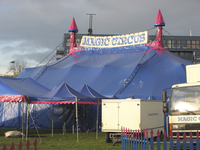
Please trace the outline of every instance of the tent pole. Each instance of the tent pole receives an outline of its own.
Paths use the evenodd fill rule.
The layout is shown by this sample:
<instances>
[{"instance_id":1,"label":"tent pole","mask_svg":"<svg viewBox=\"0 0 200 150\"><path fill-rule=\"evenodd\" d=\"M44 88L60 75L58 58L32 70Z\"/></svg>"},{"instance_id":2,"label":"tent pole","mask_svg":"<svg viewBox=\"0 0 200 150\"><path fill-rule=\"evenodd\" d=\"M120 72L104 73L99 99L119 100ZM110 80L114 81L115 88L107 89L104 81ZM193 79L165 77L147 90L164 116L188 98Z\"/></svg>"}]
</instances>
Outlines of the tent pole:
<instances>
[{"instance_id":1,"label":"tent pole","mask_svg":"<svg viewBox=\"0 0 200 150\"><path fill-rule=\"evenodd\" d=\"M54 117L54 104L52 104L52 138L53 136L53 125L54 119L53 121Z\"/></svg>"},{"instance_id":2,"label":"tent pole","mask_svg":"<svg viewBox=\"0 0 200 150\"><path fill-rule=\"evenodd\" d=\"M74 116L75 106L73 104L73 117L72 128L72 132L74 135Z\"/></svg>"},{"instance_id":3,"label":"tent pole","mask_svg":"<svg viewBox=\"0 0 200 150\"><path fill-rule=\"evenodd\" d=\"M98 139L98 122L99 110L99 99L98 97L97 109L97 113L96 126L96 139Z\"/></svg>"},{"instance_id":4,"label":"tent pole","mask_svg":"<svg viewBox=\"0 0 200 150\"><path fill-rule=\"evenodd\" d=\"M77 96L76 98L76 120L77 132L77 142L79 142L78 137L78 109Z\"/></svg>"},{"instance_id":5,"label":"tent pole","mask_svg":"<svg viewBox=\"0 0 200 150\"><path fill-rule=\"evenodd\" d=\"M24 138L23 135L24 131L23 133L24 129L24 102L22 102L22 142Z\"/></svg>"},{"instance_id":6,"label":"tent pole","mask_svg":"<svg viewBox=\"0 0 200 150\"><path fill-rule=\"evenodd\" d=\"M26 141L27 139L28 134L29 122L29 108L30 106L29 105L31 104L27 103L27 121L26 134Z\"/></svg>"},{"instance_id":7,"label":"tent pole","mask_svg":"<svg viewBox=\"0 0 200 150\"><path fill-rule=\"evenodd\" d=\"M63 103L63 136L65 132L66 131L65 128L65 105Z\"/></svg>"}]
</instances>

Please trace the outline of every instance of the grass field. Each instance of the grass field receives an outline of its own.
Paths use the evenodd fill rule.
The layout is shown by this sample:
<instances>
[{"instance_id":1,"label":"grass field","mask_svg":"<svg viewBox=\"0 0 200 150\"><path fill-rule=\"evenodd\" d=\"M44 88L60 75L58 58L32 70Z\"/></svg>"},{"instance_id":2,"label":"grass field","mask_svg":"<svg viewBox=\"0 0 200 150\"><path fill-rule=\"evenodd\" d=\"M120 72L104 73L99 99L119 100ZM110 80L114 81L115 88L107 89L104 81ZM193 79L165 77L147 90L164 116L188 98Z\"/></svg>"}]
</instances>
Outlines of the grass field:
<instances>
[{"instance_id":1,"label":"grass field","mask_svg":"<svg viewBox=\"0 0 200 150\"><path fill-rule=\"evenodd\" d=\"M96 132L89 132L89 135L85 132L80 132L79 135L79 141L77 144L77 138L76 133L72 134L73 133L67 133L63 134L61 130L54 130L54 133L52 138L51 130L39 130L40 139L39 137L36 131L37 130L31 129L30 132L29 136L30 148L28 149L32 150L34 149L34 145L33 144L35 136L37 140L37 149L40 150L119 150L123 149L121 143L116 143L115 146L111 146L112 143L107 143L105 142L105 138L106 134L101 132L98 133L98 139L96 139ZM23 141L22 142L22 138L5 138L4 132L8 131L17 130L15 129L2 129L1 127L0 132L0 149L4 148L3 147L4 142L6 145L7 150L10 149L11 144L13 141L16 150L19 149L18 146L20 139L23 145L22 150L26 150L26 141L25 137Z\"/></svg>"}]
</instances>

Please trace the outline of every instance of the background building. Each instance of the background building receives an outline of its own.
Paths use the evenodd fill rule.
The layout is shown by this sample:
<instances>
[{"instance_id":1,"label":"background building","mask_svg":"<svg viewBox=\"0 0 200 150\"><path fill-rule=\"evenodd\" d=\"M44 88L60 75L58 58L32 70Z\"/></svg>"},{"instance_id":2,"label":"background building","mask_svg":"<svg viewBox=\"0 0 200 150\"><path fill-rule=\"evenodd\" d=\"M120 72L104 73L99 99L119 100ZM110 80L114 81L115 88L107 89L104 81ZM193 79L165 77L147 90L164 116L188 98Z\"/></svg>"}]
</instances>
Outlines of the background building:
<instances>
[{"instance_id":1,"label":"background building","mask_svg":"<svg viewBox=\"0 0 200 150\"><path fill-rule=\"evenodd\" d=\"M190 61L194 63L200 63L200 36L163 36L163 41L165 48L172 52L180 57ZM156 39L155 38L155 36L149 35L149 39L152 40Z\"/></svg>"},{"instance_id":2,"label":"background building","mask_svg":"<svg viewBox=\"0 0 200 150\"><path fill-rule=\"evenodd\" d=\"M176 55L177 55L180 57L190 61L194 63L200 63L200 36L163 36L163 42L166 49L167 49ZM70 43L70 35L69 33L65 33L62 45L62 49L57 50L56 54L56 58L59 59L65 56L69 53ZM76 42L77 46L80 46L80 44L82 36L87 35L89 34L76 34ZM112 36L114 35L108 34L93 34L93 36ZM151 41L155 40L156 36L157 35L149 35L149 40Z\"/></svg>"}]
</instances>

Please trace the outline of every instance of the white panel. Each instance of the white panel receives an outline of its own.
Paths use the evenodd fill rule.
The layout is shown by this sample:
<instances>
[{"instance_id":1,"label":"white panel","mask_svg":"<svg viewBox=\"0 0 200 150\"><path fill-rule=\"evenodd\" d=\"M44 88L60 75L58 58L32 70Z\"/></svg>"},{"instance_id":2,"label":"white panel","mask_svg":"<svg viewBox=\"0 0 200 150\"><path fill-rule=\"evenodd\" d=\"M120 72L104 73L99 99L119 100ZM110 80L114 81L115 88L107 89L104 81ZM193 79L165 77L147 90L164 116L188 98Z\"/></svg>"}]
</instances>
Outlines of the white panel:
<instances>
[{"instance_id":1,"label":"white panel","mask_svg":"<svg viewBox=\"0 0 200 150\"><path fill-rule=\"evenodd\" d=\"M102 110L102 116L105 116L103 117L102 117L103 129L108 130L106 129L116 130L114 129L119 129L118 126L118 103L114 103L115 102L111 103L104 103L102 106L103 110L102 108L103 112Z\"/></svg>"},{"instance_id":2,"label":"white panel","mask_svg":"<svg viewBox=\"0 0 200 150\"><path fill-rule=\"evenodd\" d=\"M192 65L187 65L186 68L186 72L187 82L189 83L200 82L200 64L196 64Z\"/></svg>"},{"instance_id":3,"label":"white panel","mask_svg":"<svg viewBox=\"0 0 200 150\"><path fill-rule=\"evenodd\" d=\"M134 130L138 130L140 127L140 101L136 100L135 101L131 100L133 101L124 101L121 103L120 104L119 118L119 122L120 126L128 128Z\"/></svg>"},{"instance_id":4,"label":"white panel","mask_svg":"<svg viewBox=\"0 0 200 150\"><path fill-rule=\"evenodd\" d=\"M163 110L163 105L162 101L142 101L141 106L142 104L141 108L142 112L141 118L142 118L141 124L143 125L141 127L142 129L147 128L153 128L160 127L164 125L164 116L163 112L162 108Z\"/></svg>"}]
</instances>

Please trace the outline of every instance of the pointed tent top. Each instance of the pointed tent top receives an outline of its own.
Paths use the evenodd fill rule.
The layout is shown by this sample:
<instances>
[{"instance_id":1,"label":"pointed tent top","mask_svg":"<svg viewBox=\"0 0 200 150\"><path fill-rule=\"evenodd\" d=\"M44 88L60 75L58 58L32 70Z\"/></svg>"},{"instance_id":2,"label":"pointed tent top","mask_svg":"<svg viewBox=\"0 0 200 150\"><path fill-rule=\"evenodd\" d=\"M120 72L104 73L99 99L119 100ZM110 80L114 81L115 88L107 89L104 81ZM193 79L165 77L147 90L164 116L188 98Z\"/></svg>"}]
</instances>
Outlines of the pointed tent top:
<instances>
[{"instance_id":1,"label":"pointed tent top","mask_svg":"<svg viewBox=\"0 0 200 150\"><path fill-rule=\"evenodd\" d=\"M156 19L154 23L154 26L165 26L165 23L160 10L159 8Z\"/></svg>"},{"instance_id":2,"label":"pointed tent top","mask_svg":"<svg viewBox=\"0 0 200 150\"><path fill-rule=\"evenodd\" d=\"M109 97L106 97L100 94L93 89L89 86L86 84L83 85L83 86L77 89L77 91L86 95L87 95L98 98L103 99L109 99Z\"/></svg>"},{"instance_id":3,"label":"pointed tent top","mask_svg":"<svg viewBox=\"0 0 200 150\"><path fill-rule=\"evenodd\" d=\"M71 24L68 30L68 32L78 32L78 30L74 17L73 18Z\"/></svg>"}]
</instances>

